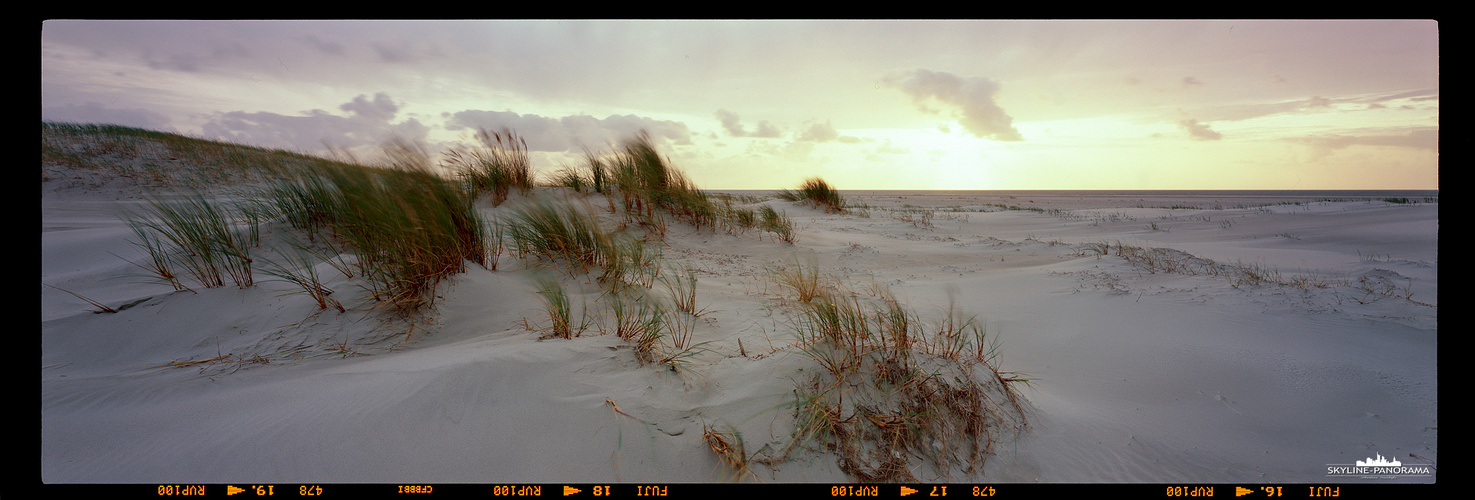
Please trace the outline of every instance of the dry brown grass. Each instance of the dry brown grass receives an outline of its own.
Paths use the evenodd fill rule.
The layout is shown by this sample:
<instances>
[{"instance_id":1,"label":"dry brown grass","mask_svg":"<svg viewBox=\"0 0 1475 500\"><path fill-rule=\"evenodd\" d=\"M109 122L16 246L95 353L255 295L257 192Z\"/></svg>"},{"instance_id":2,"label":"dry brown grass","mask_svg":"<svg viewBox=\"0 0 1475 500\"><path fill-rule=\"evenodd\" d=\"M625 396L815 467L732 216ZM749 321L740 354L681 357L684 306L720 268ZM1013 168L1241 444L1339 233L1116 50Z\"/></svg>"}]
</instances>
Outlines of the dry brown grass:
<instances>
[{"instance_id":1,"label":"dry brown grass","mask_svg":"<svg viewBox=\"0 0 1475 500\"><path fill-rule=\"evenodd\" d=\"M730 469L730 475L726 478L735 481L740 481L748 476L758 479L758 477L748 466L749 459L741 435L733 431L717 431L703 423L703 438L711 450L723 465Z\"/></svg>"},{"instance_id":2,"label":"dry brown grass","mask_svg":"<svg viewBox=\"0 0 1475 500\"><path fill-rule=\"evenodd\" d=\"M938 320L928 322L895 299L884 287L875 286L869 295L833 285L819 285L808 301L794 301L800 313L793 325L800 340L796 347L821 369L796 384L794 405L796 430L784 456L799 448L822 448L835 456L842 471L861 482L915 482L950 477L953 473L980 474L985 461L1004 434L1021 432L1027 425L1026 410L1017 385L1029 382L1019 374L997 370L998 345L987 338L975 317L963 315L950 303ZM805 273L803 282L835 283ZM923 467L929 472L925 479L916 475Z\"/></svg>"}]
</instances>

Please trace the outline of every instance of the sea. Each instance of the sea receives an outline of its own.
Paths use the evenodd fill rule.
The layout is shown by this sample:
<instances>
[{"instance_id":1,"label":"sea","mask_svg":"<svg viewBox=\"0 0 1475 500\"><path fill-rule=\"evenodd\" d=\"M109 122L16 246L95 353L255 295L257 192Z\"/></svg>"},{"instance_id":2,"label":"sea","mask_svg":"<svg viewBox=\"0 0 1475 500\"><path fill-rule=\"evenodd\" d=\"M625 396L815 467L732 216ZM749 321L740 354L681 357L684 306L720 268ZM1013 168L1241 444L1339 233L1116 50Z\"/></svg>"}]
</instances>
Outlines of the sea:
<instances>
[{"instance_id":1,"label":"sea","mask_svg":"<svg viewBox=\"0 0 1475 500\"><path fill-rule=\"evenodd\" d=\"M1210 209L1237 208L1284 204L1303 204L1332 201L1374 201L1415 204L1438 203L1438 190L839 190L848 205L884 208L939 208L956 207L962 209L1054 209L1067 210L1113 208L1187 208ZM736 196L764 198L774 195L775 190L711 190Z\"/></svg>"}]
</instances>

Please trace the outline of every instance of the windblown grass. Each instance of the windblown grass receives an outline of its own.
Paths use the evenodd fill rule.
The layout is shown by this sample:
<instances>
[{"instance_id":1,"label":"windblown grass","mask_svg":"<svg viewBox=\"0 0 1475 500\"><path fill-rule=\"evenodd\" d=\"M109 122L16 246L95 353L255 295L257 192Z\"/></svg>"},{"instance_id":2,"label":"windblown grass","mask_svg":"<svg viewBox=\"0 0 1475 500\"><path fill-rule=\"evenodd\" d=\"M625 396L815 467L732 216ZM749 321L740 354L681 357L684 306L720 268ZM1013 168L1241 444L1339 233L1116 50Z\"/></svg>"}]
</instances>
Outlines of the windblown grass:
<instances>
[{"instance_id":1,"label":"windblown grass","mask_svg":"<svg viewBox=\"0 0 1475 500\"><path fill-rule=\"evenodd\" d=\"M605 229L591 207L527 195L489 224L473 206L477 197L488 193L499 206L516 190L529 195L533 186L526 141L511 131L479 132L477 148L448 151L438 165L451 167L460 183L434 174L435 157L418 144L395 140L385 146L386 159L376 167L300 157L274 164L250 149L215 149L211 158L231 158L269 180L251 199L228 208L201 195L158 200L129 221L148 260L137 263L158 281L183 290L182 275L207 288L223 286L228 278L241 287L253 286L250 248L261 243L262 223L284 222L309 239L262 261L261 271L296 287L290 293L310 296L322 309L344 309L317 271L324 261L362 286L386 307L404 314L434 305L437 285L472 262L494 270L503 247L516 257L554 264L564 274L534 278L553 337L573 338L592 328L626 340L640 361L688 374L705 348L698 335L704 310L698 306L696 272L684 266L662 277L661 246L668 221L737 234L755 227L791 244L796 239L792 220L769 204L744 207L706 193L658 152L649 134L641 133L607 156L586 151L585 165L556 172L554 184L603 193L616 213L647 230L644 238ZM1024 409L1014 387L1027 380L994 367L998 348L976 319L948 307L930 323L879 287L868 295L840 289L813 264L796 264L775 272L799 313L793 323L801 352L821 368L795 387L796 432L788 450L818 446L834 451L844 471L862 481L917 480L912 471L925 462L943 475L959 470L977 473L1002 427L1023 428ZM737 433L704 428L703 439L732 470L745 471L750 457ZM843 211L843 198L822 179L808 179L795 196L831 212ZM124 138L135 132L109 131L89 146L125 156L153 146ZM577 305L563 283L595 276L606 288L598 301ZM79 161L88 153L53 136L42 140L44 161ZM76 130L57 125L49 133L70 134ZM668 295L649 293L658 280ZM346 338L339 351L350 355Z\"/></svg>"},{"instance_id":2,"label":"windblown grass","mask_svg":"<svg viewBox=\"0 0 1475 500\"><path fill-rule=\"evenodd\" d=\"M130 242L145 252L147 258L141 262L129 261L145 271L150 278L171 286L175 291L190 290L180 280L174 269L176 259L173 254L161 239L159 234L150 228L148 222L134 219L130 221L129 225L134 234L135 240Z\"/></svg>"},{"instance_id":3,"label":"windblown grass","mask_svg":"<svg viewBox=\"0 0 1475 500\"><path fill-rule=\"evenodd\" d=\"M1016 385L1029 381L1018 374L997 370L998 347L973 316L962 315L950 303L939 320L927 323L879 285L868 295L832 286L821 286L810 300L798 302L800 313L794 324L800 350L821 368L814 376L797 382L794 401L796 430L787 450L820 445L836 455L840 469L861 482L895 481L916 482L915 468L929 464L938 475L947 476L958 471L968 474L978 473L1004 428L1018 432L1027 425L1024 406ZM821 281L804 274L788 273L794 282L813 283Z\"/></svg>"},{"instance_id":4,"label":"windblown grass","mask_svg":"<svg viewBox=\"0 0 1475 500\"><path fill-rule=\"evenodd\" d=\"M373 297L397 312L410 312L433 303L434 290L444 278L463 271L466 261L488 266L488 224L474 208L473 198L452 183L424 169L398 169L337 164L331 168L305 170L275 182L261 194L273 203L281 217L311 235L323 232L352 249L357 256L356 267ZM424 158L400 157L402 166L426 165Z\"/></svg>"},{"instance_id":5,"label":"windblown grass","mask_svg":"<svg viewBox=\"0 0 1475 500\"><path fill-rule=\"evenodd\" d=\"M581 190L588 186L610 198L611 211L621 213L625 224L644 228L649 236L660 241L665 238L669 222L682 222L697 228L712 229L722 228L735 235L755 226L774 233L782 240L793 242L792 221L775 212L762 219L764 213L750 208L734 207L729 196L720 198L701 189L681 170L673 166L660 153L652 137L643 131L625 141L611 152L600 154L585 148L583 167L563 167L553 173L552 184Z\"/></svg>"},{"instance_id":6,"label":"windblown grass","mask_svg":"<svg viewBox=\"0 0 1475 500\"><path fill-rule=\"evenodd\" d=\"M733 205L731 198L720 198L723 204L719 209L720 219L727 232L734 235L741 234L758 225L758 215L755 209L747 207L738 207Z\"/></svg>"},{"instance_id":7,"label":"windblown grass","mask_svg":"<svg viewBox=\"0 0 1475 500\"><path fill-rule=\"evenodd\" d=\"M618 251L615 247L614 238L601 227L589 209L580 209L563 200L541 198L528 200L514 209L503 227L514 253L525 258L529 257L562 263L572 270L587 271L591 268L605 265Z\"/></svg>"},{"instance_id":8,"label":"windblown grass","mask_svg":"<svg viewBox=\"0 0 1475 500\"><path fill-rule=\"evenodd\" d=\"M936 225L932 222L933 214L931 211L917 211L909 210L892 213L893 219L911 224L914 227L922 229L933 229Z\"/></svg>"},{"instance_id":9,"label":"windblown grass","mask_svg":"<svg viewBox=\"0 0 1475 500\"><path fill-rule=\"evenodd\" d=\"M537 278L538 289L537 293L541 296L550 322L548 329L553 337L568 339L581 335L589 326L588 316L582 308L580 312L584 314L579 321L575 322L572 316L572 303L564 287L555 277L543 276Z\"/></svg>"},{"instance_id":10,"label":"windblown grass","mask_svg":"<svg viewBox=\"0 0 1475 500\"><path fill-rule=\"evenodd\" d=\"M598 193L605 193L610 186L611 178L610 168L603 158L592 150L585 148L584 150L585 168L590 186Z\"/></svg>"},{"instance_id":11,"label":"windblown grass","mask_svg":"<svg viewBox=\"0 0 1475 500\"><path fill-rule=\"evenodd\" d=\"M250 287L254 282L251 267L249 235L242 231L233 215L203 194L196 192L173 198L156 197L141 212L129 213L124 216L138 240L133 243L149 253L149 260L140 265L179 290L183 289L172 269L181 268L203 288L213 288L223 286L227 277L240 288Z\"/></svg>"},{"instance_id":12,"label":"windblown grass","mask_svg":"<svg viewBox=\"0 0 1475 500\"><path fill-rule=\"evenodd\" d=\"M587 314L576 324L570 317L571 305L554 278L540 278L539 290L550 318L552 336L566 338L577 335L587 328L595 327L604 333L612 333L631 343L639 361L665 365L679 371L690 365L692 357L701 350L692 340L697 317L705 313L696 306L696 272L686 267L676 276L661 277L660 247L625 234L604 230L590 208L554 198L528 198L513 207L503 226L512 253L526 259L532 259L557 268L566 279L588 274L607 287L600 300L607 311L596 325ZM669 303L648 292L658 280L670 294Z\"/></svg>"},{"instance_id":13,"label":"windblown grass","mask_svg":"<svg viewBox=\"0 0 1475 500\"><path fill-rule=\"evenodd\" d=\"M628 288L606 294L602 301L608 311L598 327L602 333L612 333L631 344L637 359L643 363L659 364L677 372L689 372L695 355L705 351L700 345L692 342L696 317L676 310L642 288Z\"/></svg>"},{"instance_id":14,"label":"windblown grass","mask_svg":"<svg viewBox=\"0 0 1475 500\"><path fill-rule=\"evenodd\" d=\"M337 230L357 252L362 275L370 281L376 297L382 297L397 310L417 309L433 301L435 286L448 276L462 272L467 261L485 266L487 253L486 223L474 209L471 200L450 183L424 171L347 169L339 171L336 181L345 202L340 211Z\"/></svg>"},{"instance_id":15,"label":"windblown grass","mask_svg":"<svg viewBox=\"0 0 1475 500\"><path fill-rule=\"evenodd\" d=\"M696 305L696 284L697 280L695 270L689 267L682 267L680 276L673 276L662 279L663 283L671 296L673 304L677 310L694 317L699 317L706 313L705 309L698 309Z\"/></svg>"},{"instance_id":16,"label":"windblown grass","mask_svg":"<svg viewBox=\"0 0 1475 500\"><path fill-rule=\"evenodd\" d=\"M312 239L349 247L356 255L357 274L340 261L329 260L347 275L363 277L374 295L401 311L416 310L429 302L436 282L462 269L465 261L486 263L485 225L467 197L456 185L431 173L432 157L424 148L406 141L391 141L385 148L387 167L368 167L287 152L250 147L124 127L43 123L43 164L61 164L79 168L107 168L94 160L132 165L153 164L162 158L183 163L164 169L178 174L159 178L155 186L172 189L186 187L184 195L157 196L141 210L124 215L146 259L133 262L157 280L179 290L188 289L182 278L191 278L202 288L222 287L228 280L243 288L254 285L251 248L261 244L261 225L282 219ZM205 184L212 188L240 181L265 181L265 187L245 193L245 200L229 204L187 186ZM314 277L303 274L306 265L278 265L270 271L282 279L308 284L306 290L325 307L334 307L322 292L311 288ZM132 176L126 169L115 169L119 175Z\"/></svg>"},{"instance_id":17,"label":"windblown grass","mask_svg":"<svg viewBox=\"0 0 1475 500\"><path fill-rule=\"evenodd\" d=\"M468 149L454 149L446 153L445 164L453 171L457 172L468 185L473 195L480 193L491 193L494 205L499 205L507 199L512 189L517 189L522 195L527 193L535 186L526 141L510 129L495 131L479 129L476 136L479 145Z\"/></svg>"},{"instance_id":18,"label":"windblown grass","mask_svg":"<svg viewBox=\"0 0 1475 500\"><path fill-rule=\"evenodd\" d=\"M341 313L346 312L340 302L331 296L335 292L323 284L316 270L317 260L308 249L300 245L294 245L294 250L290 253L279 253L282 258L282 263L268 258L263 258L265 265L262 270L268 274L297 287L291 294L304 294L314 299L320 309L334 308Z\"/></svg>"},{"instance_id":19,"label":"windblown grass","mask_svg":"<svg viewBox=\"0 0 1475 500\"><path fill-rule=\"evenodd\" d=\"M787 214L776 211L771 205L762 205L759 210L759 227L766 231L772 232L777 239L790 243L794 243L797 237L794 231L794 226L792 220L788 218Z\"/></svg>"},{"instance_id":20,"label":"windblown grass","mask_svg":"<svg viewBox=\"0 0 1475 500\"><path fill-rule=\"evenodd\" d=\"M651 361L660 337L664 333L667 313L663 308L644 293L632 290L620 290L606 295L602 301L608 309L606 321L600 323L599 328L602 334L615 334L618 338L635 343L637 357L643 361Z\"/></svg>"},{"instance_id":21,"label":"windblown grass","mask_svg":"<svg viewBox=\"0 0 1475 500\"><path fill-rule=\"evenodd\" d=\"M824 289L817 262L811 258L807 267L796 258L792 263L775 265L770 268L770 275L771 279L785 289L791 292L797 302L803 304L808 303L820 295Z\"/></svg>"},{"instance_id":22,"label":"windblown grass","mask_svg":"<svg viewBox=\"0 0 1475 500\"><path fill-rule=\"evenodd\" d=\"M95 308L94 314L103 313L117 313L119 309L116 309L100 302L77 293L52 285L43 283L43 285L69 294L90 304Z\"/></svg>"},{"instance_id":23,"label":"windblown grass","mask_svg":"<svg viewBox=\"0 0 1475 500\"><path fill-rule=\"evenodd\" d=\"M590 182L596 189L619 200L621 209L627 221L646 227L659 237L663 237L665 232L663 213L675 219L700 228L715 228L721 221L722 209L682 171L672 166L659 152L649 134L643 131L624 142L619 149L605 156L598 156L586 150L586 163Z\"/></svg>"},{"instance_id":24,"label":"windblown grass","mask_svg":"<svg viewBox=\"0 0 1475 500\"><path fill-rule=\"evenodd\" d=\"M592 188L592 182L585 174L575 167L570 167L565 165L559 168L550 174L550 178L548 184L552 186L569 188L576 192L582 192L587 188Z\"/></svg>"},{"instance_id":25,"label":"windblown grass","mask_svg":"<svg viewBox=\"0 0 1475 500\"><path fill-rule=\"evenodd\" d=\"M616 290L630 286L652 287L661 271L662 263L662 254L660 246L635 238L615 236L607 248L603 274L598 278L600 282Z\"/></svg>"},{"instance_id":26,"label":"windblown grass","mask_svg":"<svg viewBox=\"0 0 1475 500\"><path fill-rule=\"evenodd\" d=\"M805 180L796 191L780 190L776 195L781 199L797 202L803 202L831 213L845 212L845 203L838 191L820 177L812 177Z\"/></svg>"}]
</instances>

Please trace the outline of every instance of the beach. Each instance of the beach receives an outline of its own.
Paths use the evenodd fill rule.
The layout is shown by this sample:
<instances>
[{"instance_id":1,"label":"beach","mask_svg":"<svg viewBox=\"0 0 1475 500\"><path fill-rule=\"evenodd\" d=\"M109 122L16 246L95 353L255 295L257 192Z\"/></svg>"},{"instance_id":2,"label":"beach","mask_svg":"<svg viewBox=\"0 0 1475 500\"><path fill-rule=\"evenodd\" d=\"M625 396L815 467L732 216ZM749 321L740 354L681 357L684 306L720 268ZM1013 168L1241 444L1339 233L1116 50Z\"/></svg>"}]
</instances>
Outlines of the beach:
<instances>
[{"instance_id":1,"label":"beach","mask_svg":"<svg viewBox=\"0 0 1475 500\"><path fill-rule=\"evenodd\" d=\"M1434 483L1435 474L1334 477L1328 468L1381 456L1417 466L1438 462L1437 332L1439 203L1433 200L1201 195L1188 192L1081 197L979 192L844 192L849 209L838 214L783 199L737 198L738 205L772 207L793 219L793 243L758 230L730 232L671 222L662 244L662 269L691 269L696 280L695 349L679 370L639 360L629 343L591 327L570 338L550 338L533 259L502 254L495 270L473 264L440 285L426 314L406 321L383 314L355 282L324 264L318 270L346 312L320 307L285 283L260 275L255 284L180 291L138 277L138 250L120 213L145 203L138 187L93 188L44 178L41 200L41 482L46 483L559 483L659 482L846 483L854 480L822 446L736 469L714 453L705 431L718 428L740 438L748 458L776 457L794 438L796 382L818 369L796 344L801 311L774 280L774 268L808 262L836 282L858 290L886 289L925 320L944 315L949 304L974 318L997 347L996 368L1019 377L1026 420L1005 422L984 464L970 475L919 468L914 474L923 482L1066 483ZM569 276L565 283L578 311L598 313L602 290L593 276ZM586 204L612 224L604 195L538 187L533 195ZM523 194L499 206L478 202L483 215L504 219ZM262 245L284 238L288 227L267 224Z\"/></svg>"}]
</instances>

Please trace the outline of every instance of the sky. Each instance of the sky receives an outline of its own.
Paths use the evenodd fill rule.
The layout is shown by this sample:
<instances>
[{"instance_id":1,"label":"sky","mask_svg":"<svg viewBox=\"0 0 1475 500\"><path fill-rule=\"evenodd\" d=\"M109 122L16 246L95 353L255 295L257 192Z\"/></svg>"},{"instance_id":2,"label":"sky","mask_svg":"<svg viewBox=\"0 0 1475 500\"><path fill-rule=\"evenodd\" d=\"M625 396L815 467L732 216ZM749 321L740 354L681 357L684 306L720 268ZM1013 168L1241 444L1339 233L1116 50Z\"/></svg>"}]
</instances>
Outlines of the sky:
<instances>
[{"instance_id":1,"label":"sky","mask_svg":"<svg viewBox=\"0 0 1475 500\"><path fill-rule=\"evenodd\" d=\"M437 152L474 143L475 131L509 128L525 138L537 171L580 165L585 151L605 152L643 130L700 188L733 190L792 188L812 176L846 189L1438 189L1439 83L1439 23L1432 20L1032 20L1028 21L898 20L139 21L51 20L41 23L41 114L44 121L118 124L323 155L334 149L368 159L391 139L416 141Z\"/></svg>"}]
</instances>

